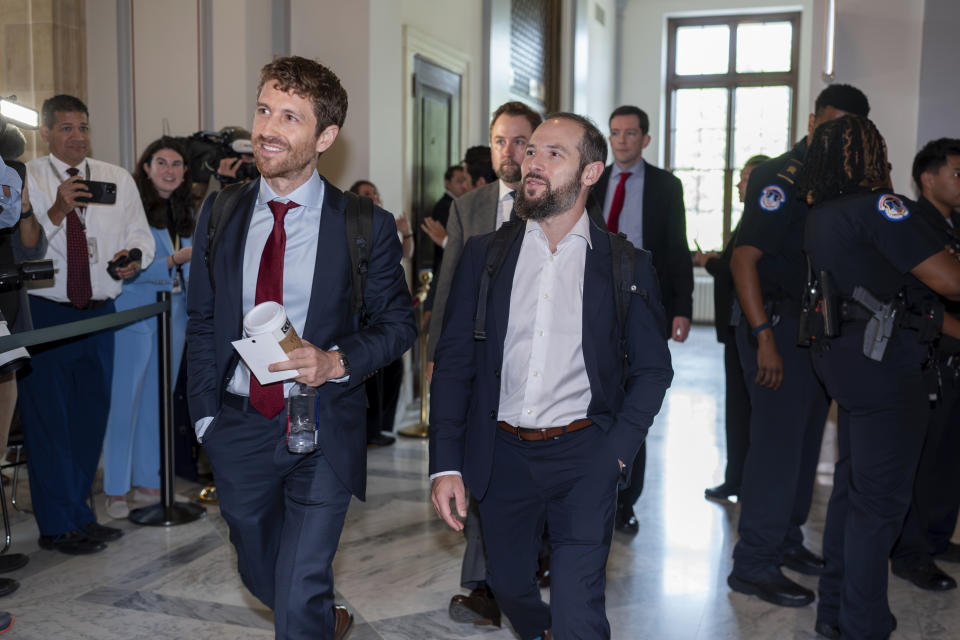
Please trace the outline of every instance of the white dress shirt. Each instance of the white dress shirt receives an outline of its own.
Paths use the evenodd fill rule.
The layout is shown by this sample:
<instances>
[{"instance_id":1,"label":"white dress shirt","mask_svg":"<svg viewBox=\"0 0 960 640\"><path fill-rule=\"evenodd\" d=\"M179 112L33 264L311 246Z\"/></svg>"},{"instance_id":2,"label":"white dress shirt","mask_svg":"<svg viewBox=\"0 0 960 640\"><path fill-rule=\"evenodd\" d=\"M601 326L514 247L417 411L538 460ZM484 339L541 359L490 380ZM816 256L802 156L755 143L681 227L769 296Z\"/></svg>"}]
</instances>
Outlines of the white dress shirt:
<instances>
[{"instance_id":1,"label":"white dress shirt","mask_svg":"<svg viewBox=\"0 0 960 640\"><path fill-rule=\"evenodd\" d=\"M98 181L111 182L117 184L117 196L115 205L89 204L79 211L89 245L92 294L92 300L103 300L117 297L121 293L122 281L113 279L107 272L107 265L118 251L138 248L142 251L141 267L145 268L154 260L155 242L145 215L140 196L132 176L122 167L88 158L77 166L80 178ZM29 290L30 294L57 302L70 302L66 293L67 275L67 248L66 217L57 226L51 222L48 213L55 201L59 185L69 177L67 173L68 165L51 154L27 162L29 197L36 216L43 228L49 243L45 258L53 261L55 274L52 286L40 286Z\"/></svg>"},{"instance_id":2,"label":"white dress shirt","mask_svg":"<svg viewBox=\"0 0 960 640\"><path fill-rule=\"evenodd\" d=\"M497 217L494 230L498 230L504 223L509 221L512 213L514 202L514 195L515 191L501 180L498 180L499 188L497 210Z\"/></svg>"},{"instance_id":3,"label":"white dress shirt","mask_svg":"<svg viewBox=\"0 0 960 640\"><path fill-rule=\"evenodd\" d=\"M498 420L523 428L546 428L566 425L585 416L592 398L582 348L583 286L586 252L592 245L589 232L589 220L585 211L571 230L560 242L555 253L551 253L546 236L537 222L527 221L512 285L507 331L504 342ZM463 475L458 471L442 471L430 475L430 480L446 475Z\"/></svg>"},{"instance_id":4,"label":"white dress shirt","mask_svg":"<svg viewBox=\"0 0 960 640\"><path fill-rule=\"evenodd\" d=\"M586 252L591 246L588 217L585 211L569 233L558 243L556 253L551 253L547 237L537 222L528 220L513 281L502 368L498 419L522 428L546 428L566 425L575 420L586 417L591 395L582 349L583 287Z\"/></svg>"},{"instance_id":5,"label":"white dress shirt","mask_svg":"<svg viewBox=\"0 0 960 640\"><path fill-rule=\"evenodd\" d=\"M309 180L285 197L278 197L262 177L260 181L260 189L247 234L243 262L242 311L244 316L255 306L256 290L262 253L274 224L274 217L267 203L273 200L284 202L292 201L302 206L288 210L284 218L284 228L286 235L283 269L283 305L289 320L300 336L304 335L305 324L309 307L316 263L318 236L324 193L324 184L315 169ZM248 396L250 372L241 359L227 387L227 391L235 395ZM284 384L284 398L288 395L295 383L289 381Z\"/></svg>"}]
</instances>

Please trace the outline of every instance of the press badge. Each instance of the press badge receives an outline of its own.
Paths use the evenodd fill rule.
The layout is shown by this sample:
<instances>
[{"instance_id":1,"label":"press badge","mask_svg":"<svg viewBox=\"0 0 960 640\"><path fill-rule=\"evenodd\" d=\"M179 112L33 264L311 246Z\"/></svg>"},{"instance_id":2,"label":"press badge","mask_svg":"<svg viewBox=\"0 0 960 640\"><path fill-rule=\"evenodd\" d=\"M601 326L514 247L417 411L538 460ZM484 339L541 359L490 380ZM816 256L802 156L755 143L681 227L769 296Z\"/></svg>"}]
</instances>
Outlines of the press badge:
<instances>
[{"instance_id":1,"label":"press badge","mask_svg":"<svg viewBox=\"0 0 960 640\"><path fill-rule=\"evenodd\" d=\"M96 264L98 261L98 248L97 239L94 237L87 237L88 251L89 258L90 264Z\"/></svg>"},{"instance_id":2,"label":"press badge","mask_svg":"<svg viewBox=\"0 0 960 640\"><path fill-rule=\"evenodd\" d=\"M174 275L172 289L172 293L180 293L182 289L181 285L180 272L179 267Z\"/></svg>"}]
</instances>

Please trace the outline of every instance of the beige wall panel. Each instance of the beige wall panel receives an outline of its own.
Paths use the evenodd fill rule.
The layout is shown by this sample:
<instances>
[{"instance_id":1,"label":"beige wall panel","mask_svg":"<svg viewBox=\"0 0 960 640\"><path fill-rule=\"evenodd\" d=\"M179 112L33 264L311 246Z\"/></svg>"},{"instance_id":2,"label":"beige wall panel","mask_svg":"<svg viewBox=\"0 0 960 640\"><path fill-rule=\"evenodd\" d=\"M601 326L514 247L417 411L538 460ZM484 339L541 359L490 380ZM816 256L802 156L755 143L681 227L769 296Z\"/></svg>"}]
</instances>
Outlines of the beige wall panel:
<instances>
[{"instance_id":1,"label":"beige wall panel","mask_svg":"<svg viewBox=\"0 0 960 640\"><path fill-rule=\"evenodd\" d=\"M345 189L355 180L366 176L369 170L370 154L370 136L367 124L370 112L370 89L369 85L370 59L369 39L370 5L369 0L360 0L346 3L333 0L291 0L291 54L315 59L328 66L337 74L348 94L349 105L345 125L333 147L322 155L318 164L320 172L335 185ZM389 96L378 95L376 100L389 99Z\"/></svg>"},{"instance_id":2,"label":"beige wall panel","mask_svg":"<svg viewBox=\"0 0 960 640\"><path fill-rule=\"evenodd\" d=\"M213 92L214 128L219 129L227 125L251 127L259 69L271 59L271 3L260 0L213 0Z\"/></svg>"},{"instance_id":3,"label":"beige wall panel","mask_svg":"<svg viewBox=\"0 0 960 640\"><path fill-rule=\"evenodd\" d=\"M117 21L116 2L109 0L86 0L87 62L87 104L90 114L92 155L101 160L116 164L120 164L120 139L118 127L119 113L117 50Z\"/></svg>"},{"instance_id":4,"label":"beige wall panel","mask_svg":"<svg viewBox=\"0 0 960 640\"><path fill-rule=\"evenodd\" d=\"M168 120L170 133L174 135L188 135L199 129L199 118L197 14L197 0L165 0L161 3L150 0L133 0L134 89L135 109L135 152L137 157L148 144L163 133L164 120Z\"/></svg>"}]
</instances>

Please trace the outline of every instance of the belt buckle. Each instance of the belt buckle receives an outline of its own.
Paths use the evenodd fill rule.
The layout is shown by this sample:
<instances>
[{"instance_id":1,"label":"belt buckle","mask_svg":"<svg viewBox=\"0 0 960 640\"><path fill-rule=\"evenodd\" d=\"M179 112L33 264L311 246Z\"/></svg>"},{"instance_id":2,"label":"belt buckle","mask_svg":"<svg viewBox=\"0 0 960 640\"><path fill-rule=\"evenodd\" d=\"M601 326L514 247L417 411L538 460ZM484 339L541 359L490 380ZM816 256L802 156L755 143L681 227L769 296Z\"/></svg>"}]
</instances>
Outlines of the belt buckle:
<instances>
[{"instance_id":1,"label":"belt buckle","mask_svg":"<svg viewBox=\"0 0 960 640\"><path fill-rule=\"evenodd\" d=\"M515 434L518 440L522 442L524 440L523 439L521 435L521 428L518 426L512 428L516 429L515 430Z\"/></svg>"}]
</instances>

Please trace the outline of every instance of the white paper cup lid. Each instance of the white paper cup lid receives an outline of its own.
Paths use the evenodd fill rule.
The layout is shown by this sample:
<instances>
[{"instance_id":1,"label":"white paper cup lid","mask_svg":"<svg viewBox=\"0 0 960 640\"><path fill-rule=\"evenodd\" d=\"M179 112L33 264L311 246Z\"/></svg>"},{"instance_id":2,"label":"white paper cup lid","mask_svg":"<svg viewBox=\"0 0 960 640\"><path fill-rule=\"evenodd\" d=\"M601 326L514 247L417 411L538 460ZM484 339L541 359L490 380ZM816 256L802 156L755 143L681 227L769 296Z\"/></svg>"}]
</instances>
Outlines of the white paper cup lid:
<instances>
[{"instance_id":1,"label":"white paper cup lid","mask_svg":"<svg viewBox=\"0 0 960 640\"><path fill-rule=\"evenodd\" d=\"M286 314L283 306L276 302L272 301L267 301L257 305L246 314L243 322L244 330L248 336L252 336L271 332L282 327L286 319Z\"/></svg>"}]
</instances>

